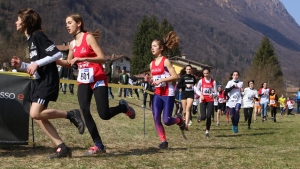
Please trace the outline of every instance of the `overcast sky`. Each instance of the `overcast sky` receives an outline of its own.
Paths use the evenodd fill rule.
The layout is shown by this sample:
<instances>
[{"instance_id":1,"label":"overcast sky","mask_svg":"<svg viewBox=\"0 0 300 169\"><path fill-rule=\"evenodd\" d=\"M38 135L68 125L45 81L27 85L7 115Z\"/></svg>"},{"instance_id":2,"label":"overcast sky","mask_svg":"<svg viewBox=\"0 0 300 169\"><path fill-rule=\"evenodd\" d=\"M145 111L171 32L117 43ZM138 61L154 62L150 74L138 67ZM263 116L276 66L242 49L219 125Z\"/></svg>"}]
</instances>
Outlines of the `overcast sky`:
<instances>
[{"instance_id":1,"label":"overcast sky","mask_svg":"<svg viewBox=\"0 0 300 169\"><path fill-rule=\"evenodd\" d=\"M300 0L280 0L284 5L288 12L295 20L298 24L299 26L300 24Z\"/></svg>"}]
</instances>

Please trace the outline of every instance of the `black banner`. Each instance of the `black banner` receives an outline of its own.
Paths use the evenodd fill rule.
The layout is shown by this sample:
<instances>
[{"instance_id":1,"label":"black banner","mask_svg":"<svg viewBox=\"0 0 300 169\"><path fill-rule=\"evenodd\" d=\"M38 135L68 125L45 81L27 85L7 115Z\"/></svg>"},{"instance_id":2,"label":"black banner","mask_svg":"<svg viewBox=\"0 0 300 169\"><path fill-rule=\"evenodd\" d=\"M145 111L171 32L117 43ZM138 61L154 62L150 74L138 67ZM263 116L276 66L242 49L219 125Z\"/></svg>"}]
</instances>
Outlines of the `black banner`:
<instances>
[{"instance_id":1,"label":"black banner","mask_svg":"<svg viewBox=\"0 0 300 169\"><path fill-rule=\"evenodd\" d=\"M28 100L28 96L30 88L31 81L28 76L17 76L12 74L0 73L0 144L21 144L23 145L28 144L29 134L29 114L30 104Z\"/></svg>"}]
</instances>

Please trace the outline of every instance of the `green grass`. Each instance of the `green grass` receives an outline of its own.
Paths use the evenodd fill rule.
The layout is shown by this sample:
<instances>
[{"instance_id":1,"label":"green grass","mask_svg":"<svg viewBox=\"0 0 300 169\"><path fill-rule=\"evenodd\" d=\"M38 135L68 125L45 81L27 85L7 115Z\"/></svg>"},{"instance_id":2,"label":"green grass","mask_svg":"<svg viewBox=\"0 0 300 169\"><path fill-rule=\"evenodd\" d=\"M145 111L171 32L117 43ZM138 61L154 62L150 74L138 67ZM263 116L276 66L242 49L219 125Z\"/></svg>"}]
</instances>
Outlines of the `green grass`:
<instances>
[{"instance_id":1,"label":"green grass","mask_svg":"<svg viewBox=\"0 0 300 169\"><path fill-rule=\"evenodd\" d=\"M135 109L137 114L136 119L132 120L122 114L115 117L108 121L101 120L96 111L96 106L93 100L91 107L93 116L95 120L104 143L107 147L107 154L89 157L84 157L83 154L89 147L93 145L91 138L87 130L83 135L79 135L76 128L66 119L59 119L51 120L66 144L73 149L73 158L47 160L47 155L54 153L54 145L42 131L35 124L35 136L37 147L34 152L30 146L1 146L0 151L0 160L1 168L190 168L188 169L197 168L299 168L300 137L299 126L299 120L300 116L296 115L292 116L278 116L276 124L270 119L263 123L259 120L251 126L252 130L247 130L247 124L243 120L243 112L241 115L238 135L231 132L231 124L225 122L225 117L222 116L221 127L216 127L214 122L211 127L210 138L204 138L205 126L205 122L197 123L194 116L194 121L189 131L185 132L188 140L184 140L177 125L165 127L169 144L169 149L165 150L158 150L157 147L160 141L155 130L152 115L150 110L146 109L146 134L144 137L144 109L141 108L142 100L133 99L126 99ZM50 103L49 107L65 110L78 108L77 97L69 94L64 95L60 94L58 101L55 103ZM117 105L120 98L117 97L109 102L111 107ZM115 97L118 93L114 90Z\"/></svg>"}]
</instances>

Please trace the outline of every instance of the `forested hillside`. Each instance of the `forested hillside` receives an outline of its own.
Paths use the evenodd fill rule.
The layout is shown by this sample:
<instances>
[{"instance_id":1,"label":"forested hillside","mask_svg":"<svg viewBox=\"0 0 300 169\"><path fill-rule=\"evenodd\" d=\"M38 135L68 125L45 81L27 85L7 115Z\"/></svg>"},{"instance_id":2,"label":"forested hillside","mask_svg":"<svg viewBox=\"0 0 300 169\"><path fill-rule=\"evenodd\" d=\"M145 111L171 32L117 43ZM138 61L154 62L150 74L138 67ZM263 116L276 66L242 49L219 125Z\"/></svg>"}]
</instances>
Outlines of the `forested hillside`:
<instances>
[{"instance_id":1,"label":"forested hillside","mask_svg":"<svg viewBox=\"0 0 300 169\"><path fill-rule=\"evenodd\" d=\"M67 32L65 28L65 18L68 14L75 13L79 13L83 16L87 30L95 30L100 29L102 33L102 38L100 43L106 55L115 54L124 54L131 57L132 53L132 44L134 35L141 20L144 15L150 16L154 15L161 19L165 19L172 25L179 36L181 41L181 51L186 54L188 59L198 61L214 66L213 75L220 81L227 81L230 70L237 69L246 74L246 69L251 63L253 56L257 49L263 37L268 36L273 44L281 64L284 75L284 79L298 86L300 81L294 79L300 75L299 61L300 47L300 28L286 10L279 0L132 0L128 1L110 0L57 0L53 1L47 0L0 0L0 49L2 52L1 60L14 55L25 55L24 38L15 32L15 24L18 10L27 7L33 8L40 13L43 19L43 28L48 36L57 44L61 44L65 41L70 41L72 38Z\"/></svg>"}]
</instances>

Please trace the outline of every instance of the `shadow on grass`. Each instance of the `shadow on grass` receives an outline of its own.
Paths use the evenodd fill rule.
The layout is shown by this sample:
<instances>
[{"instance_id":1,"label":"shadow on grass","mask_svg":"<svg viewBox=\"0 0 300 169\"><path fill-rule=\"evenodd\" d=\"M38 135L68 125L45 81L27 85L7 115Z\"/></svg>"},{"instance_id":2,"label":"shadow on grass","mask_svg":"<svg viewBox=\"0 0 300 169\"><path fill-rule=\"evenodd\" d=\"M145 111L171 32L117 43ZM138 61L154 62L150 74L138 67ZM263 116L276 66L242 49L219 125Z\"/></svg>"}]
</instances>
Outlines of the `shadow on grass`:
<instances>
[{"instance_id":1,"label":"shadow on grass","mask_svg":"<svg viewBox=\"0 0 300 169\"><path fill-rule=\"evenodd\" d=\"M253 148L257 148L255 147L251 147L253 146L249 147L237 147L239 146L233 147L219 146L199 146L195 147L189 147L192 149L241 149L250 148L248 149Z\"/></svg>"},{"instance_id":2,"label":"shadow on grass","mask_svg":"<svg viewBox=\"0 0 300 169\"><path fill-rule=\"evenodd\" d=\"M246 135L250 136L254 136L267 135L275 134L275 132L264 132L262 133L252 133L242 134L238 134L224 135L226 134L222 135L215 135L215 137L239 137L245 135L243 136L248 136Z\"/></svg>"},{"instance_id":3,"label":"shadow on grass","mask_svg":"<svg viewBox=\"0 0 300 169\"><path fill-rule=\"evenodd\" d=\"M9 156L20 158L29 156L40 155L47 156L55 153L55 152L57 148L41 146L38 146L34 148L32 146L16 145L0 145L0 157ZM69 147L73 150L86 150L86 148L80 147Z\"/></svg>"},{"instance_id":4,"label":"shadow on grass","mask_svg":"<svg viewBox=\"0 0 300 169\"><path fill-rule=\"evenodd\" d=\"M113 152L99 155L87 156L73 156L73 158L91 157L120 157L124 156L139 155L145 155L154 154L163 153L169 151L178 151L187 150L187 148L177 148L159 149L154 147L150 147L146 149L133 149L126 151Z\"/></svg>"}]
</instances>

